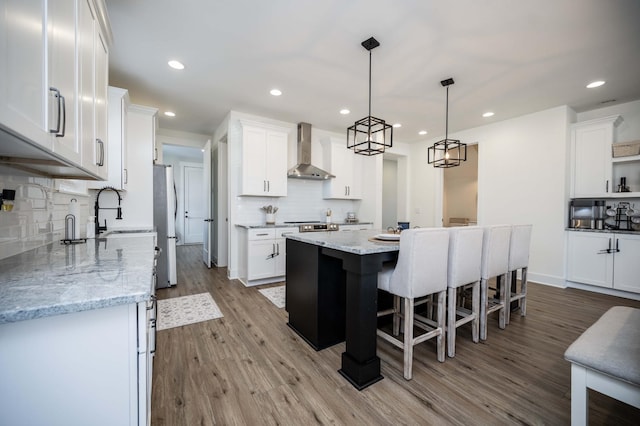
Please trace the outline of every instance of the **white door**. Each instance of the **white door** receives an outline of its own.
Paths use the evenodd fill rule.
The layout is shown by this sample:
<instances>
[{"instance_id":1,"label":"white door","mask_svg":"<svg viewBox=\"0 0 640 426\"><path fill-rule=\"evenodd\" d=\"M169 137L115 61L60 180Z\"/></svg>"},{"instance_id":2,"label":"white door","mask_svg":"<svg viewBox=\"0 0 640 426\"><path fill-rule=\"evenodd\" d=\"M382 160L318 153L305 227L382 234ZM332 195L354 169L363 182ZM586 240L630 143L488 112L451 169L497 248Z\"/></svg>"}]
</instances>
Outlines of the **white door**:
<instances>
[{"instance_id":1,"label":"white door","mask_svg":"<svg viewBox=\"0 0 640 426\"><path fill-rule=\"evenodd\" d=\"M213 227L212 185L212 153L211 142L209 139L204 147L203 162L203 184L204 191L203 198L205 203L204 208L205 212L205 216L203 228L203 260L207 267L211 269L212 255Z\"/></svg>"},{"instance_id":2,"label":"white door","mask_svg":"<svg viewBox=\"0 0 640 426\"><path fill-rule=\"evenodd\" d=\"M184 244L203 243L203 227L205 216L205 203L203 199L203 194L204 190L203 183L203 166L193 166L185 165L183 169L184 171L184 178L183 182L184 188Z\"/></svg>"}]
</instances>

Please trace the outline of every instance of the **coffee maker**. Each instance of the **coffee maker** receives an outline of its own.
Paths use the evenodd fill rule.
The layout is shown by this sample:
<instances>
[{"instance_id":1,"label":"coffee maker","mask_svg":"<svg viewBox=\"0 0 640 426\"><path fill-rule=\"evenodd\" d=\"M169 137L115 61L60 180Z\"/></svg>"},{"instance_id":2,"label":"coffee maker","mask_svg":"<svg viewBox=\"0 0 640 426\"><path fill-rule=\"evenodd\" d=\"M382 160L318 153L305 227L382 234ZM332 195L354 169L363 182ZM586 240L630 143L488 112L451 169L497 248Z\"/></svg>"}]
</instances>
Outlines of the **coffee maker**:
<instances>
[{"instance_id":1,"label":"coffee maker","mask_svg":"<svg viewBox=\"0 0 640 426\"><path fill-rule=\"evenodd\" d=\"M604 200L582 199L575 199L570 201L569 216L569 228L580 229L604 229L604 224L606 212L605 204Z\"/></svg>"}]
</instances>

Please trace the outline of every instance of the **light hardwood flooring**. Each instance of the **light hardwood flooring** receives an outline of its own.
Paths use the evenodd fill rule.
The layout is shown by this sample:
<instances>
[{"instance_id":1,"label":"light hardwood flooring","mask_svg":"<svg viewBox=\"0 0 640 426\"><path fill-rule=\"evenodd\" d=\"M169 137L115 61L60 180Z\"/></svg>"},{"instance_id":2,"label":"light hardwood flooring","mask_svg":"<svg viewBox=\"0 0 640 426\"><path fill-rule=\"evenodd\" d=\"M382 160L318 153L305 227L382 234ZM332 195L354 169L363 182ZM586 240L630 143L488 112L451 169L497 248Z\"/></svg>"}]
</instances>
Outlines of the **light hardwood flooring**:
<instances>
[{"instance_id":1,"label":"light hardwood flooring","mask_svg":"<svg viewBox=\"0 0 640 426\"><path fill-rule=\"evenodd\" d=\"M496 425L501 424L570 425L570 364L562 357L566 348L611 306L624 305L640 308L640 302L572 289L562 289L530 283L526 318L515 314L506 330L499 330L496 317L489 322L488 341L472 344L468 325L459 329L455 357L437 363L434 342L429 341L417 346L414 355L413 380L406 382L402 376L402 353L378 338L378 354L381 359L383 380L361 392L357 391L337 372L344 343L316 352L287 327L287 312L276 307L254 288L246 288L240 282L227 280L225 268L209 269L203 264L201 246L180 246L178 250L178 287L157 291L158 299L210 292L223 313L223 318L158 332L153 380L152 425L302 425L319 424L350 425ZM640 411L592 391L590 397L590 425L640 425Z\"/></svg>"}]
</instances>

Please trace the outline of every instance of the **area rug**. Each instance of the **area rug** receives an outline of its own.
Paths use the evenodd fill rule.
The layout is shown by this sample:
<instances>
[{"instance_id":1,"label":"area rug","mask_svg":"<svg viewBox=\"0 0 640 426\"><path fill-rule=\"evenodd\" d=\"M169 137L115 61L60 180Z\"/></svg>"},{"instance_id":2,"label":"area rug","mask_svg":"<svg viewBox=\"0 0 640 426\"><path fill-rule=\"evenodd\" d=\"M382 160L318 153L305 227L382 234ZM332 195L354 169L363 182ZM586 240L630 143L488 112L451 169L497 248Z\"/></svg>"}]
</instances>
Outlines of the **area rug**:
<instances>
[{"instance_id":1,"label":"area rug","mask_svg":"<svg viewBox=\"0 0 640 426\"><path fill-rule=\"evenodd\" d=\"M279 308L285 308L285 285L280 286L272 287L261 289L258 291L262 294L268 299L275 305Z\"/></svg>"},{"instance_id":2,"label":"area rug","mask_svg":"<svg viewBox=\"0 0 640 426\"><path fill-rule=\"evenodd\" d=\"M162 330L219 318L223 317L222 313L209 292L192 295L160 300L158 300L158 316L157 329Z\"/></svg>"}]
</instances>

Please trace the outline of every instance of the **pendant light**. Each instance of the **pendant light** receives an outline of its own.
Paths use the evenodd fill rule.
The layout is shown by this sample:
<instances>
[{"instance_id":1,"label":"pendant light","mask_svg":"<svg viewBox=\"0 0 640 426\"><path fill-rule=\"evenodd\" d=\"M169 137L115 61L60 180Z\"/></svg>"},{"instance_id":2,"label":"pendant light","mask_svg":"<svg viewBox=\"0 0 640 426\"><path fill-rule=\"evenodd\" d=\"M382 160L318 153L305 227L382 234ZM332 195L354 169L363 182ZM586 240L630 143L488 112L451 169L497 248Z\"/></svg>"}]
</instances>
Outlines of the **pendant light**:
<instances>
[{"instance_id":1,"label":"pendant light","mask_svg":"<svg viewBox=\"0 0 640 426\"><path fill-rule=\"evenodd\" d=\"M347 149L353 149L354 153L369 156L380 154L385 152L385 148L392 147L393 129L391 125L386 124L384 120L371 116L371 50L381 45L375 38L371 37L360 44L369 51L369 115L355 122L354 125L347 129Z\"/></svg>"},{"instance_id":2,"label":"pendant light","mask_svg":"<svg viewBox=\"0 0 640 426\"><path fill-rule=\"evenodd\" d=\"M447 88L446 103L446 114L445 135L445 139L437 142L431 147L428 148L428 164L432 164L437 168L446 168L459 166L461 162L466 160L467 145L455 139L448 139L448 100L449 86L454 84L454 80L450 78L445 80L441 81L441 85Z\"/></svg>"}]
</instances>

